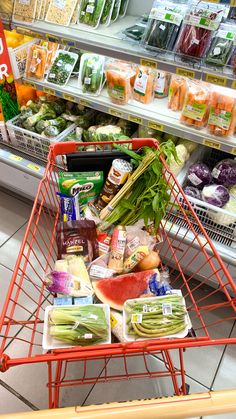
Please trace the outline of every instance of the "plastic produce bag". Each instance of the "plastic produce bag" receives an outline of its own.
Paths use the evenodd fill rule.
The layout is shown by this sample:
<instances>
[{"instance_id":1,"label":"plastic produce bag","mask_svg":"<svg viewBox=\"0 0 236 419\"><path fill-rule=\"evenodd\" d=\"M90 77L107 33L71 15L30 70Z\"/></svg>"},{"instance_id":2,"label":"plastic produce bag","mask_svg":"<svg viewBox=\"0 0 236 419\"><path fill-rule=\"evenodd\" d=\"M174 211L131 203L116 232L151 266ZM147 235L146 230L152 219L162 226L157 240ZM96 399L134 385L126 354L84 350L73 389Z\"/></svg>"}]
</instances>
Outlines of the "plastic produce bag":
<instances>
[{"instance_id":1,"label":"plastic produce bag","mask_svg":"<svg viewBox=\"0 0 236 419\"><path fill-rule=\"evenodd\" d=\"M132 97L132 88L134 84L135 76L135 70L132 64L127 63L122 61L114 60L107 64L106 70L106 74L108 93L110 97L112 102L116 104L123 105L127 104Z\"/></svg>"},{"instance_id":2,"label":"plastic produce bag","mask_svg":"<svg viewBox=\"0 0 236 419\"><path fill-rule=\"evenodd\" d=\"M25 71L26 77L35 78L39 80L43 79L46 67L47 61L47 48L34 44L29 47L26 65L26 69Z\"/></svg>"},{"instance_id":3,"label":"plastic produce bag","mask_svg":"<svg viewBox=\"0 0 236 419\"><path fill-rule=\"evenodd\" d=\"M78 21L79 23L91 26L96 29L99 25L100 21L102 15L106 0L82 0L80 5L79 12L79 17Z\"/></svg>"},{"instance_id":4,"label":"plastic produce bag","mask_svg":"<svg viewBox=\"0 0 236 419\"><path fill-rule=\"evenodd\" d=\"M15 0L14 5L13 13L12 17L13 21L18 22L22 22L33 23L36 15L37 1L38 0L31 0L25 1L19 0Z\"/></svg>"},{"instance_id":5,"label":"plastic produce bag","mask_svg":"<svg viewBox=\"0 0 236 419\"><path fill-rule=\"evenodd\" d=\"M152 102L154 99L154 94L156 75L156 71L148 67L143 66L139 66L136 70L136 76L134 84L134 90L133 95L134 99L144 104L148 104Z\"/></svg>"},{"instance_id":6,"label":"plastic produce bag","mask_svg":"<svg viewBox=\"0 0 236 419\"><path fill-rule=\"evenodd\" d=\"M204 187L202 191L202 195L203 201L207 202L207 203L221 208L222 207L227 204L230 198L229 192L228 191L223 185L219 185L213 184L214 185L209 185Z\"/></svg>"},{"instance_id":7,"label":"plastic produce bag","mask_svg":"<svg viewBox=\"0 0 236 419\"><path fill-rule=\"evenodd\" d=\"M226 10L226 6L221 4L216 4L202 1L194 0L190 6L185 17L183 25L177 41L176 52L189 56L199 58L204 58L211 42L214 32L218 29Z\"/></svg>"},{"instance_id":8,"label":"plastic produce bag","mask_svg":"<svg viewBox=\"0 0 236 419\"><path fill-rule=\"evenodd\" d=\"M181 122L187 125L193 126L198 129L203 128L206 124L208 119L209 109L209 100L210 96L208 87L202 83L197 81L188 81L188 86L186 95L183 110L180 119Z\"/></svg>"},{"instance_id":9,"label":"plastic produce bag","mask_svg":"<svg viewBox=\"0 0 236 419\"><path fill-rule=\"evenodd\" d=\"M158 72L157 75L155 83L155 97L159 99L163 98L168 97L168 95L170 84L171 75L168 73L164 72L160 71L162 72Z\"/></svg>"},{"instance_id":10,"label":"plastic produce bag","mask_svg":"<svg viewBox=\"0 0 236 419\"><path fill-rule=\"evenodd\" d=\"M206 63L215 65L219 66L223 66L227 64L230 58L235 45L236 37L236 29L234 26L227 24L228 25L221 24L220 28L213 38L211 45L206 58Z\"/></svg>"},{"instance_id":11,"label":"plastic produce bag","mask_svg":"<svg viewBox=\"0 0 236 419\"><path fill-rule=\"evenodd\" d=\"M172 76L169 90L168 107L168 108L174 111L179 111L183 109L184 102L187 90L187 82L185 78L173 75Z\"/></svg>"},{"instance_id":12,"label":"plastic produce bag","mask_svg":"<svg viewBox=\"0 0 236 419\"><path fill-rule=\"evenodd\" d=\"M211 93L210 106L210 111L208 123L208 129L211 134L215 135L226 136L233 135L235 129L236 121L236 116L235 99L228 95L219 93L215 91Z\"/></svg>"},{"instance_id":13,"label":"plastic produce bag","mask_svg":"<svg viewBox=\"0 0 236 419\"><path fill-rule=\"evenodd\" d=\"M178 34L181 23L186 11L186 4L176 4L171 1L167 1L155 0L150 13L146 31L143 38L143 41L147 48L170 50L173 48L176 38Z\"/></svg>"},{"instance_id":14,"label":"plastic produce bag","mask_svg":"<svg viewBox=\"0 0 236 419\"><path fill-rule=\"evenodd\" d=\"M100 55L94 54L83 54L81 60L79 78L79 83L81 87L84 94L94 95L98 96L100 93L103 86L104 75L104 71L105 57Z\"/></svg>"}]
</instances>

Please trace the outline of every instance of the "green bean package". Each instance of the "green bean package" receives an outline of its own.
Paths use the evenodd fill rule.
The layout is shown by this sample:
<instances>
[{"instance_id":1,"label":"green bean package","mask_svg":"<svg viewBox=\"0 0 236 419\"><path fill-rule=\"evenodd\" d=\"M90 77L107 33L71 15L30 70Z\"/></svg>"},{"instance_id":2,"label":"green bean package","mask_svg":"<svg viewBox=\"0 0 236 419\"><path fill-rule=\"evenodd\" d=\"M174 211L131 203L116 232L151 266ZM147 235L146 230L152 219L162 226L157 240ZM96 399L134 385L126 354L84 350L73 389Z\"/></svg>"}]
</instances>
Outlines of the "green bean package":
<instances>
[{"instance_id":1,"label":"green bean package","mask_svg":"<svg viewBox=\"0 0 236 419\"><path fill-rule=\"evenodd\" d=\"M84 24L93 27L94 29L98 27L102 16L106 0L82 0L80 5L79 14L79 18L78 22L82 24Z\"/></svg>"},{"instance_id":2,"label":"green bean package","mask_svg":"<svg viewBox=\"0 0 236 419\"><path fill-rule=\"evenodd\" d=\"M106 0L105 4L101 18L101 19L100 23L104 25L109 26L111 22L111 17L115 0Z\"/></svg>"},{"instance_id":3,"label":"green bean package","mask_svg":"<svg viewBox=\"0 0 236 419\"><path fill-rule=\"evenodd\" d=\"M236 39L236 26L232 24L222 24L213 39L206 58L206 63L215 65L219 66L223 66L227 64L232 54L234 47Z\"/></svg>"},{"instance_id":4,"label":"green bean package","mask_svg":"<svg viewBox=\"0 0 236 419\"><path fill-rule=\"evenodd\" d=\"M192 327L186 308L185 301L180 290L172 290L173 294L158 297L134 299L126 301L124 307L124 317L123 328L124 336L126 341L131 341L139 339L175 338L183 338L188 335L188 330Z\"/></svg>"},{"instance_id":5,"label":"green bean package","mask_svg":"<svg viewBox=\"0 0 236 419\"><path fill-rule=\"evenodd\" d=\"M186 11L186 5L181 3L177 5L171 1L164 2L160 0L155 0L150 13L146 31L143 38L143 42L147 48L154 49L172 50L178 34L179 30L181 24Z\"/></svg>"},{"instance_id":6,"label":"green bean package","mask_svg":"<svg viewBox=\"0 0 236 419\"><path fill-rule=\"evenodd\" d=\"M100 55L87 53L82 55L80 67L79 82L80 87L81 87L84 94L95 95L99 95L103 86L103 81L105 80L104 73L105 57Z\"/></svg>"}]
</instances>

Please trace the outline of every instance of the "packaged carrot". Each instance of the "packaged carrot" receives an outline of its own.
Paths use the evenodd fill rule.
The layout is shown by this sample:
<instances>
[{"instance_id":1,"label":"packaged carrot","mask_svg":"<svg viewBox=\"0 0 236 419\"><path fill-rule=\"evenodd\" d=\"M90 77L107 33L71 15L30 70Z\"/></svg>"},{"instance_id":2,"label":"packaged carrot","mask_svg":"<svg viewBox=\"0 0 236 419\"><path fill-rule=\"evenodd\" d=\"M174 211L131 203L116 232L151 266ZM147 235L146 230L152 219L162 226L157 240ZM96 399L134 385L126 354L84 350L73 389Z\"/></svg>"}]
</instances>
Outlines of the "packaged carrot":
<instances>
[{"instance_id":1,"label":"packaged carrot","mask_svg":"<svg viewBox=\"0 0 236 419\"><path fill-rule=\"evenodd\" d=\"M181 122L187 125L190 125L198 129L202 128L206 125L208 117L209 111L209 89L207 85L201 82L197 81L188 81L188 87L185 99L183 110L180 119Z\"/></svg>"},{"instance_id":2,"label":"packaged carrot","mask_svg":"<svg viewBox=\"0 0 236 419\"><path fill-rule=\"evenodd\" d=\"M40 80L44 77L47 60L47 50L46 48L36 44L32 45L31 45L28 51L25 74L26 74L26 77L36 78L36 79Z\"/></svg>"},{"instance_id":3,"label":"packaged carrot","mask_svg":"<svg viewBox=\"0 0 236 419\"><path fill-rule=\"evenodd\" d=\"M187 82L185 78L174 75L172 75L169 91L169 96L168 105L169 109L173 110L174 111L181 111L183 108L185 97L186 96Z\"/></svg>"},{"instance_id":4,"label":"packaged carrot","mask_svg":"<svg viewBox=\"0 0 236 419\"><path fill-rule=\"evenodd\" d=\"M235 98L226 94L222 94L215 91L211 93L210 102L210 111L208 123L208 129L210 133L214 135L225 136L233 135L235 129L236 121L236 115Z\"/></svg>"},{"instance_id":5,"label":"packaged carrot","mask_svg":"<svg viewBox=\"0 0 236 419\"><path fill-rule=\"evenodd\" d=\"M156 71L148 67L142 66L138 66L136 70L136 74L133 93L134 99L144 104L148 104L152 102L154 100L155 88Z\"/></svg>"},{"instance_id":6,"label":"packaged carrot","mask_svg":"<svg viewBox=\"0 0 236 419\"><path fill-rule=\"evenodd\" d=\"M47 72L50 68L54 59L56 53L59 47L59 44L57 43L52 42L44 40L43 39L40 43L40 46L45 47L47 50L47 59L46 63L45 72Z\"/></svg>"},{"instance_id":7,"label":"packaged carrot","mask_svg":"<svg viewBox=\"0 0 236 419\"><path fill-rule=\"evenodd\" d=\"M116 104L123 105L127 104L132 97L132 90L134 83L136 74L133 65L128 63L117 60L113 60L108 63L106 67L106 71L107 87L109 96L112 102Z\"/></svg>"}]
</instances>

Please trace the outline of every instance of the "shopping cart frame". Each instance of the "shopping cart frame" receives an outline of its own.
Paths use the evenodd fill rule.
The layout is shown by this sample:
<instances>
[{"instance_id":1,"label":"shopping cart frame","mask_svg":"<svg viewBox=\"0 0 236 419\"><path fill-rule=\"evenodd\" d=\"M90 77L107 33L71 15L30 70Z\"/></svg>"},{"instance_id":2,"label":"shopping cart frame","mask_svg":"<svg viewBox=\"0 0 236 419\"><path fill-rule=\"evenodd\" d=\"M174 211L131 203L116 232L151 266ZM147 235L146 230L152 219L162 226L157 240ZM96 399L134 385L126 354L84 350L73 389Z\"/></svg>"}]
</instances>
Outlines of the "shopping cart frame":
<instances>
[{"instance_id":1,"label":"shopping cart frame","mask_svg":"<svg viewBox=\"0 0 236 419\"><path fill-rule=\"evenodd\" d=\"M157 378L162 376L158 371L151 373L147 365L147 355L159 356L166 368L166 373L172 380L175 394L179 395L188 393L185 382L183 352L188 348L216 345L236 344L236 338L223 337L215 339L211 334L210 327L213 328L227 319L207 325L204 319L203 313L227 309L231 311L227 320L236 320L236 286L234 282L187 199L182 189L166 164L165 159L161 156L163 167L163 175L167 181L172 199L169 204L172 210L178 211L176 217L181 214L192 236L192 247L197 246L204 260L200 269L207 264L211 269L219 284L219 288L224 296L224 301L212 305L208 304L208 298L213 297L219 290L213 290L204 299L199 299L202 305L198 307L193 293L197 292L201 285L197 285L192 288L190 284L193 277L187 278L182 270L180 261L189 254L185 254L178 258L171 236L166 233L171 231L171 226L163 219L161 226L162 234L179 272L177 279L182 279L185 292L190 301L188 307L198 323L197 332L201 331L200 335L190 333L186 339L174 339L149 340L88 347L77 347L60 350L54 350L44 354L35 354L35 349L40 346L36 338L42 334L41 328L43 323L42 305L46 302L50 303L42 277L38 273L32 262L33 258L39 263L39 268L45 273L50 268L51 264L56 257L55 250L55 240L56 226L59 219L59 204L55 193L57 179L55 173L57 169L56 162L57 157L76 152L81 148L93 147L94 151L112 148L113 142L89 143L68 143L57 143L51 147L48 158L48 162L43 179L40 183L19 255L0 319L0 329L3 337L0 352L0 371L4 372L11 367L24 364L47 362L48 370L49 407L58 407L60 388L64 386L111 381L115 380L146 377ZM87 379L86 370L87 361L104 361L105 375L99 380L97 376ZM66 380L67 366L73 361L84 361L84 374L79 380ZM24 314L27 309L20 304L20 298L23 292L35 305L35 311L29 319L16 319L18 309ZM143 356L146 372L138 374L129 373L127 366L127 359L136 356ZM121 376L116 375L112 376L107 373L107 364L110 359L120 359L124 363L125 373ZM158 141L151 139L135 139L131 141L120 142L136 150L145 146L158 148ZM43 246L39 246L40 221L47 218L53 225L47 224L48 228L53 226L48 245L41 232L40 238L48 251L45 255ZM4 349L13 340L20 342L24 348L22 357L15 358L8 356ZM25 288L28 283L38 292L38 300L34 301ZM179 357L179 367L175 367L171 357L170 350L177 350ZM44 265L39 260L34 249L37 244L44 256ZM196 234L188 216L191 216L200 229L201 235ZM26 339L20 337L24 327L30 336ZM11 337L11 330L18 326L18 331ZM32 280L29 275L28 269L36 277ZM51 208L45 209L46 198ZM41 281L39 286L36 279ZM177 382L181 378L181 385ZM183 200L185 204L185 210L183 206ZM217 261L217 267L213 264Z\"/></svg>"}]
</instances>

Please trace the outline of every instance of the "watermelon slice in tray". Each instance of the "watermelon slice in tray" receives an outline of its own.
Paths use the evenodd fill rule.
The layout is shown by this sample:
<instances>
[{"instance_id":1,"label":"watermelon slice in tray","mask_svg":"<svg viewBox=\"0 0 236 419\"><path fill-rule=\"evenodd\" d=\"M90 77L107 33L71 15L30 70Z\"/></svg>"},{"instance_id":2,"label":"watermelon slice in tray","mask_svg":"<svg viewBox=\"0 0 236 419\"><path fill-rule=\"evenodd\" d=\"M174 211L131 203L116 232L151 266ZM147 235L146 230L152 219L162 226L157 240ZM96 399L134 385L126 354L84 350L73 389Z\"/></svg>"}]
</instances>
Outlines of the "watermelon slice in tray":
<instances>
[{"instance_id":1,"label":"watermelon slice in tray","mask_svg":"<svg viewBox=\"0 0 236 419\"><path fill-rule=\"evenodd\" d=\"M139 298L148 291L148 285L149 281L154 274L158 272L158 270L148 270L143 272L132 273L121 275L114 277L107 278L93 282L93 287L96 295L104 304L109 304L111 308L121 311L123 310L123 306L126 300L130 299Z\"/></svg>"}]
</instances>

